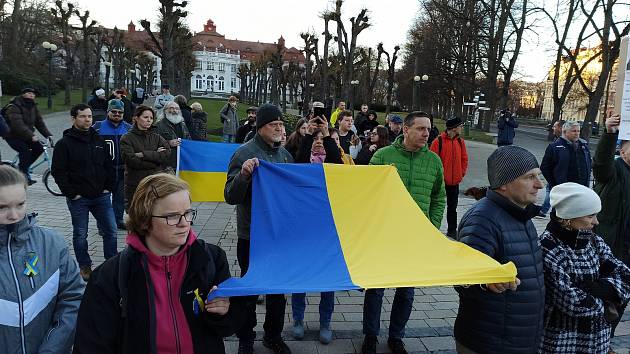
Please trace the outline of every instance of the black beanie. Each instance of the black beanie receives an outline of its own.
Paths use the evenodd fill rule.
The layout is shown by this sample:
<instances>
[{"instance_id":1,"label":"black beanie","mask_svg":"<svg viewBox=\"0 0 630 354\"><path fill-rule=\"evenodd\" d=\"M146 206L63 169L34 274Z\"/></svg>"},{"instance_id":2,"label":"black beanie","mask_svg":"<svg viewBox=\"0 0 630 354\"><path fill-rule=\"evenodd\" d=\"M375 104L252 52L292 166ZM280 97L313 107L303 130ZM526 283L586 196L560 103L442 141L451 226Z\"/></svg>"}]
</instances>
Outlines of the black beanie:
<instances>
[{"instance_id":1,"label":"black beanie","mask_svg":"<svg viewBox=\"0 0 630 354\"><path fill-rule=\"evenodd\" d=\"M274 121L283 121L282 117L282 113L279 108L274 105L270 104L264 104L258 108L256 116L256 129L259 129L265 125Z\"/></svg>"}]
</instances>

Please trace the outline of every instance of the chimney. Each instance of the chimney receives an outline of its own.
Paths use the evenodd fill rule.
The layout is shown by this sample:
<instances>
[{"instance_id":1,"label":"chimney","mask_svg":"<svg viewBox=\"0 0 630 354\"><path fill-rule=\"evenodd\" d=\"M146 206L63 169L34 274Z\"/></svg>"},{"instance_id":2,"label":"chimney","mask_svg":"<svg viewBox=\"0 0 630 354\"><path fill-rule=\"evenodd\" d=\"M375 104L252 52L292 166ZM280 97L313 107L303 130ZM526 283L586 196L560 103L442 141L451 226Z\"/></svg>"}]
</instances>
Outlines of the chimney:
<instances>
[{"instance_id":1,"label":"chimney","mask_svg":"<svg viewBox=\"0 0 630 354\"><path fill-rule=\"evenodd\" d=\"M216 32L216 27L211 19L210 18L204 26L204 32Z\"/></svg>"},{"instance_id":2,"label":"chimney","mask_svg":"<svg viewBox=\"0 0 630 354\"><path fill-rule=\"evenodd\" d=\"M134 25L133 21L130 21L129 25L128 23L128 32L131 33L135 32L136 31L135 28L135 23Z\"/></svg>"},{"instance_id":3,"label":"chimney","mask_svg":"<svg viewBox=\"0 0 630 354\"><path fill-rule=\"evenodd\" d=\"M278 40L278 45L283 48L285 47L285 40L282 35Z\"/></svg>"}]
</instances>

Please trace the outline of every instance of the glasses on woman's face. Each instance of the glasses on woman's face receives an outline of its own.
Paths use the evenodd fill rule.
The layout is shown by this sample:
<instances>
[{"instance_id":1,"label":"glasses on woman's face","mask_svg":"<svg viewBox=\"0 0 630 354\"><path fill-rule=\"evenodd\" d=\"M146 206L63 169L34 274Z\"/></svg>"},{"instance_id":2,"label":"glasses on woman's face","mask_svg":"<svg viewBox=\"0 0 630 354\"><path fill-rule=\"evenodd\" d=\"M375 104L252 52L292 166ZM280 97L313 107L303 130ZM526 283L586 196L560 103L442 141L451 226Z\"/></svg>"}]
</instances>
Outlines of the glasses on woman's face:
<instances>
[{"instance_id":1,"label":"glasses on woman's face","mask_svg":"<svg viewBox=\"0 0 630 354\"><path fill-rule=\"evenodd\" d=\"M161 218L166 220L167 225L173 226L178 225L181 221L182 216L189 224L196 218L197 210L190 209L181 214L176 214L178 213L173 214L163 215L151 215L152 217L157 218Z\"/></svg>"}]
</instances>

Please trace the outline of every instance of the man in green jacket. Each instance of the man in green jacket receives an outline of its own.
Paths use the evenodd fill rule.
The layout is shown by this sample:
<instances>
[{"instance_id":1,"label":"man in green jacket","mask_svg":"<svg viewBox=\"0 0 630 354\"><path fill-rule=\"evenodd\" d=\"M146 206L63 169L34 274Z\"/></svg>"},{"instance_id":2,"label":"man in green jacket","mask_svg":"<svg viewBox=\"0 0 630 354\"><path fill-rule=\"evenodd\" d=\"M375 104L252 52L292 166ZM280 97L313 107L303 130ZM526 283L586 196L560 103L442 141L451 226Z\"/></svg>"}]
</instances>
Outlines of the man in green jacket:
<instances>
[{"instance_id":1,"label":"man in green jacket","mask_svg":"<svg viewBox=\"0 0 630 354\"><path fill-rule=\"evenodd\" d=\"M408 191L427 217L436 228L440 228L446 202L442 162L436 154L429 150L427 145L431 124L428 113L422 112L412 112L403 121L403 134L397 137L392 145L378 150L371 159L370 164L375 165L394 165ZM414 288L397 288L391 311L389 331L388 346L393 354L403 354L407 353L402 340L404 336L404 330L412 309L414 294ZM384 289L369 289L365 293L363 315L363 332L365 336L362 348L364 354L376 353L377 337L380 330L380 318Z\"/></svg>"},{"instance_id":2,"label":"man in green jacket","mask_svg":"<svg viewBox=\"0 0 630 354\"><path fill-rule=\"evenodd\" d=\"M614 256L623 261L626 265L630 265L630 145L630 141L621 141L620 158L615 159L615 151L620 121L619 114L606 119L606 131L600 139L593 161L593 173L595 180L594 190L598 193L602 202L602 209L598 216L599 222L596 231L612 249Z\"/></svg>"}]
</instances>

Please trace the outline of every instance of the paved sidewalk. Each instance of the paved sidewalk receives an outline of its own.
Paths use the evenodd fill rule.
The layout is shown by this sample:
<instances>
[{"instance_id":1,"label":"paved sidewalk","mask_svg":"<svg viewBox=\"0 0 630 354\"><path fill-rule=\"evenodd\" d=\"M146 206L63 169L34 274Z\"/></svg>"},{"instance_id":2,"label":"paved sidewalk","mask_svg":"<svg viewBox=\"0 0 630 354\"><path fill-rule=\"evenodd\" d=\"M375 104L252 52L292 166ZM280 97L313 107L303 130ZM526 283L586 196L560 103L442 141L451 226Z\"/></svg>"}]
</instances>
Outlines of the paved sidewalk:
<instances>
[{"instance_id":1,"label":"paved sidewalk","mask_svg":"<svg viewBox=\"0 0 630 354\"><path fill-rule=\"evenodd\" d=\"M406 332L405 344L411 353L454 353L453 326L458 306L458 297L452 287L416 288L414 306ZM361 329L363 293L356 291L336 292L335 310L332 323L335 339L330 345L321 345L318 341L318 312L319 294L308 294L305 322L308 331L304 340L298 341L291 340L290 331L292 325L290 304L288 305L284 336L294 353L359 353L363 337ZM234 207L223 203L197 203L198 215L193 228L202 239L220 246L226 251L233 276L240 274L236 259L236 219ZM64 197L54 197L45 190L40 176L34 176L40 182L28 188L29 210L37 212L40 225L55 229L65 237L72 252L72 228L66 203ZM486 171L486 159L496 147L486 144L466 141L470 156L469 171L459 190L472 186L482 186L487 184ZM618 337L613 340L613 348L619 353L630 353L630 315L626 315L617 330ZM393 290L387 290L384 298L379 353L387 353L386 341L389 316L393 299ZM89 251L95 265L103 262L102 242L96 231L95 221L91 219L89 227ZM61 131L69 126L69 119L64 112L46 116L46 123L57 139L61 136ZM540 161L546 142L523 135L517 136L518 143L534 152ZM474 200L461 196L458 211L459 218L473 204ZM258 339L262 338L262 325L264 318L264 305L258 305ZM5 158L11 158L14 154L4 141L0 141L0 150ZM230 337L226 344L228 353L236 353L236 338ZM534 222L539 232L543 230L548 220L536 218ZM118 234L118 248L123 249L125 242L125 233ZM256 353L271 353L257 341ZM540 202L544 196L542 190L539 194ZM445 232L446 224L445 220L441 231Z\"/></svg>"},{"instance_id":2,"label":"paved sidewalk","mask_svg":"<svg viewBox=\"0 0 630 354\"><path fill-rule=\"evenodd\" d=\"M335 310L332 323L335 339L330 345L323 345L318 342L319 317L318 312L319 294L308 294L305 321L307 331L305 339L301 341L292 340L290 330L292 325L290 304L288 305L284 336L295 353L359 353L363 337L361 329L363 293L358 291L336 292ZM416 288L414 306L406 332L407 337L404 342L411 353L454 353L453 326L458 306L458 297L452 287ZM236 259L236 219L234 207L223 203L195 203L198 212L197 219L193 227L202 239L220 246L226 251L233 276L238 276L239 270ZM52 228L60 232L66 239L71 249L72 231L69 214L64 198L51 196L40 181L28 189L29 210L39 213L38 220L41 225ZM379 352L387 353L386 341L389 316L393 300L393 290L387 290L384 297ZM95 265L103 262L102 242L96 231L95 221L91 218L89 237L89 251ZM618 337L613 342L615 349L630 348L630 316L625 316L618 329ZM457 215L461 216L475 202L471 198L461 197ZM231 336L226 343L228 353L236 353L237 340ZM259 315L258 338L262 338L262 329L264 305L258 305ZM539 232L543 230L548 220L537 218L533 220ZM120 231L118 239L119 250L124 247L125 234ZM271 353L257 341L256 348L258 353ZM629 353L628 349L623 349L618 353ZM445 220L441 231L445 232Z\"/></svg>"}]
</instances>

